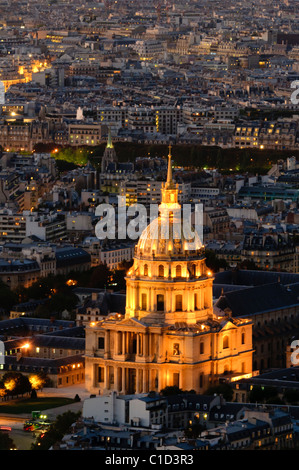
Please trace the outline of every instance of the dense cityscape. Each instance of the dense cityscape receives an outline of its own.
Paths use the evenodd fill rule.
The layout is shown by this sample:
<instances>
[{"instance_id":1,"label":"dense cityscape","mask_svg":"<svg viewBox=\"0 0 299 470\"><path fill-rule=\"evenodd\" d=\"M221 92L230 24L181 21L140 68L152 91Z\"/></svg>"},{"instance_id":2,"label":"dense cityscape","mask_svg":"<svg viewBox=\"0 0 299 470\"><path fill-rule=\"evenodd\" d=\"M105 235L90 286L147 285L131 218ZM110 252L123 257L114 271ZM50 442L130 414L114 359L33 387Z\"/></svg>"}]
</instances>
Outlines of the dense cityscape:
<instances>
[{"instance_id":1,"label":"dense cityscape","mask_svg":"<svg viewBox=\"0 0 299 470\"><path fill-rule=\"evenodd\" d=\"M299 446L299 100L299 14L296 0L273 1L163 0L28 0L0 0L0 450L103 451L104 464L142 465L137 451L149 451L149 464L194 464L199 450L298 450Z\"/></svg>"}]
</instances>

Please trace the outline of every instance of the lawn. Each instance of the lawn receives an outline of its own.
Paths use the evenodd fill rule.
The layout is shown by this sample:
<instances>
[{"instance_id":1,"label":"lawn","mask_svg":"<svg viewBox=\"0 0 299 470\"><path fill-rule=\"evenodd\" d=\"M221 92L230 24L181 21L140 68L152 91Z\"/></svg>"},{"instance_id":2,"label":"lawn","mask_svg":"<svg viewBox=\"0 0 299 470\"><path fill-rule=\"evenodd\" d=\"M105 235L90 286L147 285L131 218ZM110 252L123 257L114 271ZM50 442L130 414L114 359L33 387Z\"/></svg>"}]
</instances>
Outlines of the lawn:
<instances>
[{"instance_id":1,"label":"lawn","mask_svg":"<svg viewBox=\"0 0 299 470\"><path fill-rule=\"evenodd\" d=\"M36 398L34 399L30 398L26 398L15 400L8 402L0 402L0 417L1 413L12 414L21 414L30 413L33 411L40 411L58 407L63 406L74 403L76 401L70 398L58 397L47 397L43 398Z\"/></svg>"}]
</instances>

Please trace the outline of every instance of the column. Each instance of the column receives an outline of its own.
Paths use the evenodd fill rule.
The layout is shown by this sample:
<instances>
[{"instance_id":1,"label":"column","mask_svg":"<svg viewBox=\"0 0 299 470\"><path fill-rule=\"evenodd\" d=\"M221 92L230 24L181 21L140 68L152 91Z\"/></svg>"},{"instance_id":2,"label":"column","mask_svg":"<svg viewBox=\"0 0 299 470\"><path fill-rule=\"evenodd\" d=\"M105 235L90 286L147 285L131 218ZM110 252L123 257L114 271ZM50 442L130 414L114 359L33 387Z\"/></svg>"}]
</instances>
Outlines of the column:
<instances>
[{"instance_id":1,"label":"column","mask_svg":"<svg viewBox=\"0 0 299 470\"><path fill-rule=\"evenodd\" d=\"M126 345L126 332L122 332L122 355L126 354L125 353Z\"/></svg>"},{"instance_id":2,"label":"column","mask_svg":"<svg viewBox=\"0 0 299 470\"><path fill-rule=\"evenodd\" d=\"M123 366L122 371L122 393L125 394L126 392L126 370Z\"/></svg>"},{"instance_id":3,"label":"column","mask_svg":"<svg viewBox=\"0 0 299 470\"><path fill-rule=\"evenodd\" d=\"M148 371L145 369L143 369L143 393L144 393L148 392L147 383L147 379Z\"/></svg>"},{"instance_id":4,"label":"column","mask_svg":"<svg viewBox=\"0 0 299 470\"><path fill-rule=\"evenodd\" d=\"M150 287L148 291L147 298L147 306L148 312L152 312L153 310L153 305L152 292L152 288Z\"/></svg>"},{"instance_id":5,"label":"column","mask_svg":"<svg viewBox=\"0 0 299 470\"><path fill-rule=\"evenodd\" d=\"M107 358L109 357L110 341L110 332L111 331L107 330L105 332L105 338L104 353L104 357Z\"/></svg>"},{"instance_id":6,"label":"column","mask_svg":"<svg viewBox=\"0 0 299 470\"><path fill-rule=\"evenodd\" d=\"M168 312L172 312L174 311L173 298L173 291L171 288L167 288L169 289L165 290L165 311Z\"/></svg>"},{"instance_id":7,"label":"column","mask_svg":"<svg viewBox=\"0 0 299 470\"><path fill-rule=\"evenodd\" d=\"M136 372L136 394L139 394L140 392L140 371L137 367Z\"/></svg>"},{"instance_id":8,"label":"column","mask_svg":"<svg viewBox=\"0 0 299 470\"><path fill-rule=\"evenodd\" d=\"M143 334L141 333L140 332L138 336L139 346L139 355L142 356L143 354Z\"/></svg>"},{"instance_id":9,"label":"column","mask_svg":"<svg viewBox=\"0 0 299 470\"><path fill-rule=\"evenodd\" d=\"M117 354L122 354L122 332L117 332L117 347L118 349Z\"/></svg>"},{"instance_id":10,"label":"column","mask_svg":"<svg viewBox=\"0 0 299 470\"><path fill-rule=\"evenodd\" d=\"M115 387L118 393L119 392L121 391L121 375L122 369L119 367L117 367L116 372L116 377L115 382L116 380Z\"/></svg>"},{"instance_id":11,"label":"column","mask_svg":"<svg viewBox=\"0 0 299 470\"><path fill-rule=\"evenodd\" d=\"M183 369L181 369L179 373L179 388L184 389L183 378Z\"/></svg>"},{"instance_id":12,"label":"column","mask_svg":"<svg viewBox=\"0 0 299 470\"><path fill-rule=\"evenodd\" d=\"M164 358L163 353L163 337L161 333L158 337L158 361L162 361L162 363Z\"/></svg>"},{"instance_id":13,"label":"column","mask_svg":"<svg viewBox=\"0 0 299 470\"><path fill-rule=\"evenodd\" d=\"M129 352L129 346L130 332L127 331L125 334L125 354L128 354Z\"/></svg>"},{"instance_id":14,"label":"column","mask_svg":"<svg viewBox=\"0 0 299 470\"><path fill-rule=\"evenodd\" d=\"M147 346L147 354L150 358L151 352L151 335L149 332L147 335L147 342L146 340Z\"/></svg>"},{"instance_id":15,"label":"column","mask_svg":"<svg viewBox=\"0 0 299 470\"><path fill-rule=\"evenodd\" d=\"M147 346L148 340L148 334L146 333L144 333L143 338L143 346L144 356L147 356L148 354L148 344Z\"/></svg>"},{"instance_id":16,"label":"column","mask_svg":"<svg viewBox=\"0 0 299 470\"><path fill-rule=\"evenodd\" d=\"M104 381L105 379L104 386L104 387L107 391L109 388L109 366L105 366L105 376Z\"/></svg>"}]
</instances>

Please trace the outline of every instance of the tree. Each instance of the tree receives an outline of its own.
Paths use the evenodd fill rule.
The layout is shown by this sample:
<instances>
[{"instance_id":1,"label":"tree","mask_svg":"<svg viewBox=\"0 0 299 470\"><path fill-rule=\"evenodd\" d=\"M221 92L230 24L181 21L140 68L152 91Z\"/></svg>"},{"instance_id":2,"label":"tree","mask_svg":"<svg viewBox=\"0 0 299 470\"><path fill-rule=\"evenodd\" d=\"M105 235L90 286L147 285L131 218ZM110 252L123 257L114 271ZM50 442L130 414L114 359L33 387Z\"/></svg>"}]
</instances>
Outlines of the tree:
<instances>
[{"instance_id":1,"label":"tree","mask_svg":"<svg viewBox=\"0 0 299 470\"><path fill-rule=\"evenodd\" d=\"M206 429L206 427L202 424L198 422L194 422L188 427L184 429L184 433L187 438L191 439L195 439L199 436L202 431Z\"/></svg>"},{"instance_id":2,"label":"tree","mask_svg":"<svg viewBox=\"0 0 299 470\"><path fill-rule=\"evenodd\" d=\"M210 250L206 250L205 253L206 259L206 263L207 267L211 269L214 272L218 272L220 268L226 269L228 266L227 261L224 259L218 258L214 251Z\"/></svg>"},{"instance_id":3,"label":"tree","mask_svg":"<svg viewBox=\"0 0 299 470\"><path fill-rule=\"evenodd\" d=\"M35 443L32 445L31 450L49 450L53 445L61 440L65 434L69 429L71 425L79 419L81 412L76 413L68 411L60 415L58 415L54 423L51 424L49 428L44 435L40 435Z\"/></svg>"},{"instance_id":4,"label":"tree","mask_svg":"<svg viewBox=\"0 0 299 470\"><path fill-rule=\"evenodd\" d=\"M256 264L253 260L249 259L245 259L238 265L239 269L257 270L258 270L258 268Z\"/></svg>"},{"instance_id":5,"label":"tree","mask_svg":"<svg viewBox=\"0 0 299 470\"><path fill-rule=\"evenodd\" d=\"M125 290L126 288L126 283L125 279L126 273L127 271L123 269L118 269L113 272L111 282L112 287L114 287L118 290Z\"/></svg>"},{"instance_id":6,"label":"tree","mask_svg":"<svg viewBox=\"0 0 299 470\"><path fill-rule=\"evenodd\" d=\"M282 402L280 398L279 399L277 389L276 387L266 386L253 386L252 390L251 390L249 395L249 399L251 403L256 403L281 404Z\"/></svg>"},{"instance_id":7,"label":"tree","mask_svg":"<svg viewBox=\"0 0 299 470\"><path fill-rule=\"evenodd\" d=\"M87 285L89 287L106 288L108 284L111 274L110 270L106 264L100 264L99 266L95 267L89 279L89 281Z\"/></svg>"},{"instance_id":8,"label":"tree","mask_svg":"<svg viewBox=\"0 0 299 470\"><path fill-rule=\"evenodd\" d=\"M31 383L32 390L40 390L44 387L47 382L48 376L42 371L35 374L31 374L29 377L30 385Z\"/></svg>"},{"instance_id":9,"label":"tree","mask_svg":"<svg viewBox=\"0 0 299 470\"><path fill-rule=\"evenodd\" d=\"M7 389L5 387L3 382L1 380L0 385L0 398L5 399L5 398L7 395Z\"/></svg>"},{"instance_id":10,"label":"tree","mask_svg":"<svg viewBox=\"0 0 299 470\"><path fill-rule=\"evenodd\" d=\"M182 394L183 392L184 391L177 386L166 386L165 388L160 391L161 395L166 396Z\"/></svg>"},{"instance_id":11,"label":"tree","mask_svg":"<svg viewBox=\"0 0 299 470\"><path fill-rule=\"evenodd\" d=\"M264 397L264 393L261 386L253 386L252 390L250 391L249 398L250 403L263 403Z\"/></svg>"},{"instance_id":12,"label":"tree","mask_svg":"<svg viewBox=\"0 0 299 470\"><path fill-rule=\"evenodd\" d=\"M12 439L6 433L0 432L0 450L9 450L16 449L16 447Z\"/></svg>"},{"instance_id":13,"label":"tree","mask_svg":"<svg viewBox=\"0 0 299 470\"><path fill-rule=\"evenodd\" d=\"M29 380L27 376L22 375L21 373L15 372L9 372L5 374L4 375L2 379L4 385L7 390L7 394L11 396L15 396L22 395L31 391L31 385Z\"/></svg>"},{"instance_id":14,"label":"tree","mask_svg":"<svg viewBox=\"0 0 299 470\"><path fill-rule=\"evenodd\" d=\"M233 395L233 390L229 384L223 383L224 384L219 384L214 386L210 386L205 392L206 395L215 395L213 394L221 395L223 396L225 400L230 401L228 402L232 401Z\"/></svg>"},{"instance_id":15,"label":"tree","mask_svg":"<svg viewBox=\"0 0 299 470\"><path fill-rule=\"evenodd\" d=\"M121 261L118 266L119 269L122 270L128 271L133 264L133 260L128 261L124 259L124 260Z\"/></svg>"},{"instance_id":16,"label":"tree","mask_svg":"<svg viewBox=\"0 0 299 470\"><path fill-rule=\"evenodd\" d=\"M284 398L287 402L288 403L293 405L297 405L299 402L299 391L297 390L291 389L287 389L284 394Z\"/></svg>"},{"instance_id":17,"label":"tree","mask_svg":"<svg viewBox=\"0 0 299 470\"><path fill-rule=\"evenodd\" d=\"M18 297L15 292L14 292L6 285L1 281L0 282L0 304L3 309L7 311L10 311L13 306L18 303Z\"/></svg>"}]
</instances>

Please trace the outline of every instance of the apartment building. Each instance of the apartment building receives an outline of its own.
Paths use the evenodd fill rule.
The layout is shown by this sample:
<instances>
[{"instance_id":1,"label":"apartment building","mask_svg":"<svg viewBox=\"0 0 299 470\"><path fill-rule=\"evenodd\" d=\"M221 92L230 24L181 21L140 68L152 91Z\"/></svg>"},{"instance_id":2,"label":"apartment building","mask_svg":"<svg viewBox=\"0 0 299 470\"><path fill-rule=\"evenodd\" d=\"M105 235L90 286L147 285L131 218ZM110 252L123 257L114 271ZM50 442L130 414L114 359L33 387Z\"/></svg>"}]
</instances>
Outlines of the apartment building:
<instances>
[{"instance_id":1,"label":"apartment building","mask_svg":"<svg viewBox=\"0 0 299 470\"><path fill-rule=\"evenodd\" d=\"M150 179L145 179L143 180L125 180L121 182L120 187L120 195L126 197L126 205L129 206L135 204L141 204L148 207L151 204L160 204L161 198L161 192L162 182ZM179 183L178 186L178 197L179 203L185 203L189 202L191 194L191 183L187 183L183 184Z\"/></svg>"},{"instance_id":2,"label":"apartment building","mask_svg":"<svg viewBox=\"0 0 299 470\"><path fill-rule=\"evenodd\" d=\"M164 135L177 135L178 124L181 119L182 110L178 107L155 107L156 123L156 131Z\"/></svg>"},{"instance_id":3,"label":"apartment building","mask_svg":"<svg viewBox=\"0 0 299 470\"><path fill-rule=\"evenodd\" d=\"M111 270L117 269L122 261L130 261L133 259L135 243L113 243L102 247L99 254L101 263L106 264L109 268Z\"/></svg>"},{"instance_id":4,"label":"apartment building","mask_svg":"<svg viewBox=\"0 0 299 470\"><path fill-rule=\"evenodd\" d=\"M191 200L195 202L198 201L205 203L217 198L218 197L220 193L220 189L217 187L208 186L194 187L192 185L190 195Z\"/></svg>"},{"instance_id":5,"label":"apartment building","mask_svg":"<svg viewBox=\"0 0 299 470\"><path fill-rule=\"evenodd\" d=\"M157 40L151 39L147 39L149 40L138 40L132 47L137 53L140 56L141 60L153 60L151 59L156 58L159 56L165 51L166 51L166 43Z\"/></svg>"},{"instance_id":6,"label":"apartment building","mask_svg":"<svg viewBox=\"0 0 299 470\"><path fill-rule=\"evenodd\" d=\"M68 128L69 142L68 140L69 145L74 146L83 146L81 145L93 146L101 144L103 142L103 138L107 133L107 126L104 126L100 123L79 123L77 124L69 124Z\"/></svg>"},{"instance_id":7,"label":"apartment building","mask_svg":"<svg viewBox=\"0 0 299 470\"><path fill-rule=\"evenodd\" d=\"M214 208L206 207L204 211L203 218L203 223L208 229L212 235L216 235L225 233L229 231L230 223L230 218L225 208Z\"/></svg>"},{"instance_id":8,"label":"apartment building","mask_svg":"<svg viewBox=\"0 0 299 470\"><path fill-rule=\"evenodd\" d=\"M86 232L90 234L94 233L94 224L93 226L94 215L93 213L85 212L74 212L66 215L66 227L67 231L72 232Z\"/></svg>"},{"instance_id":9,"label":"apartment building","mask_svg":"<svg viewBox=\"0 0 299 470\"><path fill-rule=\"evenodd\" d=\"M152 134L156 132L156 119L154 110L150 108L142 107L134 108L129 108L127 117L128 121L128 128L132 130L139 130L145 132L143 133L148 133Z\"/></svg>"},{"instance_id":10,"label":"apartment building","mask_svg":"<svg viewBox=\"0 0 299 470\"><path fill-rule=\"evenodd\" d=\"M0 215L0 240L2 241L21 242L26 236L26 214L15 214L11 211L5 210L1 210Z\"/></svg>"},{"instance_id":11,"label":"apartment building","mask_svg":"<svg viewBox=\"0 0 299 470\"><path fill-rule=\"evenodd\" d=\"M31 213L26 216L26 237L35 236L39 238L44 241L60 241L66 239L67 237L66 223L65 216L62 214L57 213L45 215L40 215L37 213Z\"/></svg>"},{"instance_id":12,"label":"apartment building","mask_svg":"<svg viewBox=\"0 0 299 470\"><path fill-rule=\"evenodd\" d=\"M22 286L26 288L29 287L39 279L40 275L40 268L37 261L24 259L17 260L9 259L0 259L0 278L11 290L15 290L17 287Z\"/></svg>"},{"instance_id":13,"label":"apartment building","mask_svg":"<svg viewBox=\"0 0 299 470\"><path fill-rule=\"evenodd\" d=\"M2 121L0 124L0 144L4 149L16 151L20 150L23 151L33 151L34 145L40 142L47 143L52 141L50 134L49 122L42 121L44 122L36 121L27 122L24 120L19 121Z\"/></svg>"}]
</instances>

